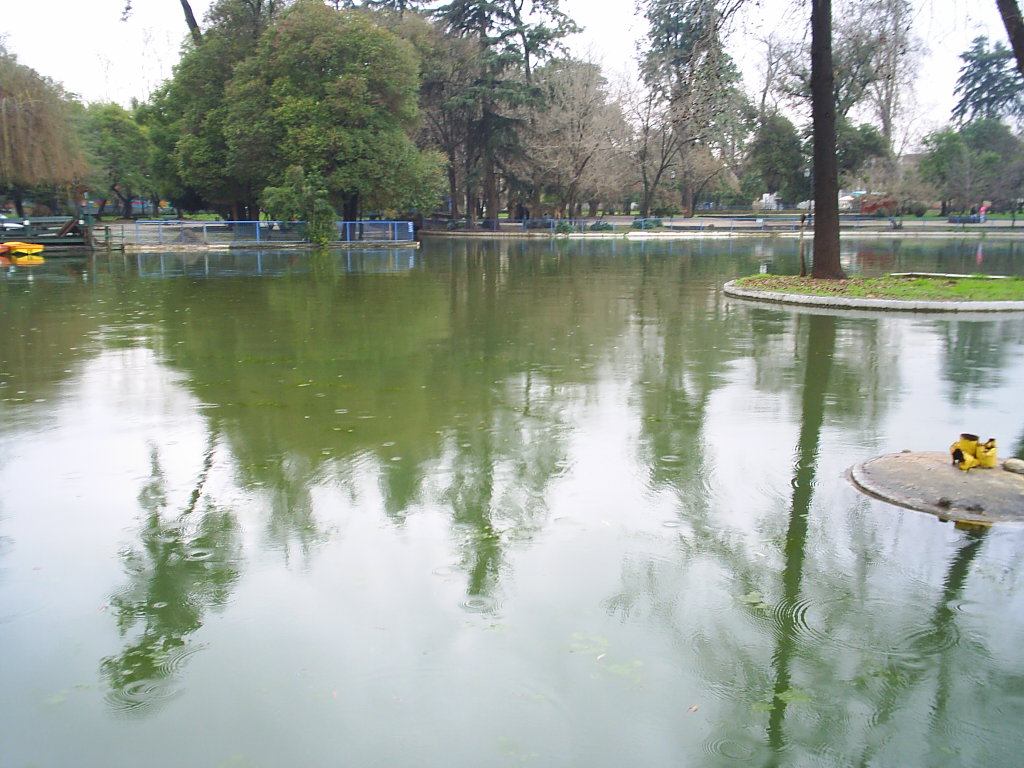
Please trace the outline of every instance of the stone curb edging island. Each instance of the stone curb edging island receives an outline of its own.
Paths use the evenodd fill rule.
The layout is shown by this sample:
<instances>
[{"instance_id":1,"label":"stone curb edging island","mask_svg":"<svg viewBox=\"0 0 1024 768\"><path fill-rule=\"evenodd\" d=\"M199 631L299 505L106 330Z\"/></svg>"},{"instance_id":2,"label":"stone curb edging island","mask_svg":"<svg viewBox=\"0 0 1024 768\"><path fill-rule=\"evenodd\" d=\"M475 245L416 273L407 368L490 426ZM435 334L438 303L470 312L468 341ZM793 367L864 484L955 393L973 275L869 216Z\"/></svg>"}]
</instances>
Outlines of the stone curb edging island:
<instances>
[{"instance_id":1,"label":"stone curb edging island","mask_svg":"<svg viewBox=\"0 0 1024 768\"><path fill-rule=\"evenodd\" d=\"M1024 301L953 301L884 299L817 295L750 289L737 286L735 281L728 281L724 287L724 294L731 297L771 303L830 308L864 309L883 311L927 312L991 312L1024 311Z\"/></svg>"},{"instance_id":2,"label":"stone curb edging island","mask_svg":"<svg viewBox=\"0 0 1024 768\"><path fill-rule=\"evenodd\" d=\"M988 469L976 468L966 472L951 464L949 452L916 452L906 451L875 457L849 468L847 476L854 486L868 495L899 506L936 515L939 519L964 525L986 527L997 522L1024 523L1024 476L1006 468L1010 462L1004 462L1002 467Z\"/></svg>"}]
</instances>

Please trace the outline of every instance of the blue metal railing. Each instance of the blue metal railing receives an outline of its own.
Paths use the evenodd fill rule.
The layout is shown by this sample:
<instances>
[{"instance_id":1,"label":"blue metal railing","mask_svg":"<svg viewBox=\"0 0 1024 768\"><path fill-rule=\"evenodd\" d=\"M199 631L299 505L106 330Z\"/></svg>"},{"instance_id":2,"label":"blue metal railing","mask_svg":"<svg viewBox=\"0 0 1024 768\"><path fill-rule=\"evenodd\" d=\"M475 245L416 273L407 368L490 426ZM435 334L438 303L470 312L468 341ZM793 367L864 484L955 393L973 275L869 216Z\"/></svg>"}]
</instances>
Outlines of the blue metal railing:
<instances>
[{"instance_id":1,"label":"blue metal railing","mask_svg":"<svg viewBox=\"0 0 1024 768\"><path fill-rule=\"evenodd\" d=\"M195 221L173 220L140 220L135 223L130 235L136 245L233 245L294 244L307 242L306 223L297 221ZM414 241L414 227L411 221L370 221L335 221L336 242L404 243Z\"/></svg>"},{"instance_id":2,"label":"blue metal railing","mask_svg":"<svg viewBox=\"0 0 1024 768\"><path fill-rule=\"evenodd\" d=\"M168 249L159 249L149 252L139 252L134 257L139 276L150 278L190 276L195 277L239 276L275 276L285 274L306 274L313 270L311 259L297 257L294 251L286 249L239 249L223 251L205 251L200 255ZM339 250L331 253L321 265L336 273L358 273L362 274L407 272L415 268L419 261L417 249L401 247L375 247Z\"/></svg>"}]
</instances>

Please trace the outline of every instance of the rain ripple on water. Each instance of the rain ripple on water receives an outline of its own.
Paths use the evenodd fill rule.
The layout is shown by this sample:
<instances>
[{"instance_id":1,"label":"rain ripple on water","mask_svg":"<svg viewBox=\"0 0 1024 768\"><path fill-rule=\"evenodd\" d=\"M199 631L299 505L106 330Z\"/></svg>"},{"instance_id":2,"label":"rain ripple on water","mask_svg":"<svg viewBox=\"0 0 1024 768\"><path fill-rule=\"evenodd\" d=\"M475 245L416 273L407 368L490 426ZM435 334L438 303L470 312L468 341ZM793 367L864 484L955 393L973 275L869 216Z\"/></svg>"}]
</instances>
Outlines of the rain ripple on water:
<instances>
[{"instance_id":1,"label":"rain ripple on water","mask_svg":"<svg viewBox=\"0 0 1024 768\"><path fill-rule=\"evenodd\" d=\"M953 622L931 619L909 624L903 617L909 615L903 606L876 599L854 601L844 598L819 600L802 596L792 600L783 599L773 604L768 603L755 592L740 598L751 607L753 616L780 637L788 638L795 646L820 653L830 648L842 651L854 650L910 658L929 656L949 649L959 644L960 632ZM887 627L886 622L899 621L899 625Z\"/></svg>"},{"instance_id":2,"label":"rain ripple on water","mask_svg":"<svg viewBox=\"0 0 1024 768\"><path fill-rule=\"evenodd\" d=\"M499 599L489 595L481 594L470 594L460 601L460 606L469 613L491 615L499 614L502 604Z\"/></svg>"},{"instance_id":3,"label":"rain ripple on water","mask_svg":"<svg viewBox=\"0 0 1024 768\"><path fill-rule=\"evenodd\" d=\"M130 681L117 689L109 692L106 697L106 701L115 712L125 715L134 715L143 713L161 705L175 697L178 693L166 679L152 678L143 678L136 680Z\"/></svg>"}]
</instances>

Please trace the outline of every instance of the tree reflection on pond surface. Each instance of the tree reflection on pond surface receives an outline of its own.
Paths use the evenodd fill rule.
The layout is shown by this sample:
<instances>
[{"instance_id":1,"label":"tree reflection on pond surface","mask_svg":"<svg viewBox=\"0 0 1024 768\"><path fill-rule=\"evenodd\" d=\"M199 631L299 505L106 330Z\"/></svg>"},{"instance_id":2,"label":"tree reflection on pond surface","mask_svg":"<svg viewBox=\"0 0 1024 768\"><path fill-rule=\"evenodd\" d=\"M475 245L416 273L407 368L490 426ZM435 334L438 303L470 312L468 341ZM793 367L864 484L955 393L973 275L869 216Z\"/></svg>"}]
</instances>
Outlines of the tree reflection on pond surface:
<instances>
[{"instance_id":1,"label":"tree reflection on pond surface","mask_svg":"<svg viewBox=\"0 0 1024 768\"><path fill-rule=\"evenodd\" d=\"M842 477L848 466L880 452L942 449L963 429L995 435L1006 454L1024 444L1024 418L1015 384L1024 378L1024 317L843 314L749 304L722 296L724 281L759 270L797 271L797 244L786 240L535 242L464 239L425 242L419 251L113 255L6 275L0 286L5 332L0 338L0 608L5 755L14 763L135 765L134 751L162 745L149 764L284 764L439 765L1006 765L1016 756L1024 586L1018 556L1022 532L1011 525L978 536L860 495ZM843 241L845 269L1020 270L1014 243L987 243L980 266L975 242Z\"/></svg>"}]
</instances>

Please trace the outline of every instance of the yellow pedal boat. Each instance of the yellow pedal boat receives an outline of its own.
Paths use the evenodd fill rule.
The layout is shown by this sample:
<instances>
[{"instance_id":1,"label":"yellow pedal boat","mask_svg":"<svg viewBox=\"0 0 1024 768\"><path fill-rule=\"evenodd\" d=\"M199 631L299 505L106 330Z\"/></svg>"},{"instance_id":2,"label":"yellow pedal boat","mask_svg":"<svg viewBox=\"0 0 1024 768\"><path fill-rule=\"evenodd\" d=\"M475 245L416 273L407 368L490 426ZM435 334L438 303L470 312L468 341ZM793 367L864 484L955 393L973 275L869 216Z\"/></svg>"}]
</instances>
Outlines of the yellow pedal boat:
<instances>
[{"instance_id":1,"label":"yellow pedal boat","mask_svg":"<svg viewBox=\"0 0 1024 768\"><path fill-rule=\"evenodd\" d=\"M36 254L26 254L24 255L15 255L11 257L13 264L22 266L27 265L33 265L45 263L45 260L43 256Z\"/></svg>"},{"instance_id":2,"label":"yellow pedal boat","mask_svg":"<svg viewBox=\"0 0 1024 768\"><path fill-rule=\"evenodd\" d=\"M44 246L40 244L36 244L16 241L8 241L4 244L9 252L14 255L31 255L40 253L44 250Z\"/></svg>"}]
</instances>

